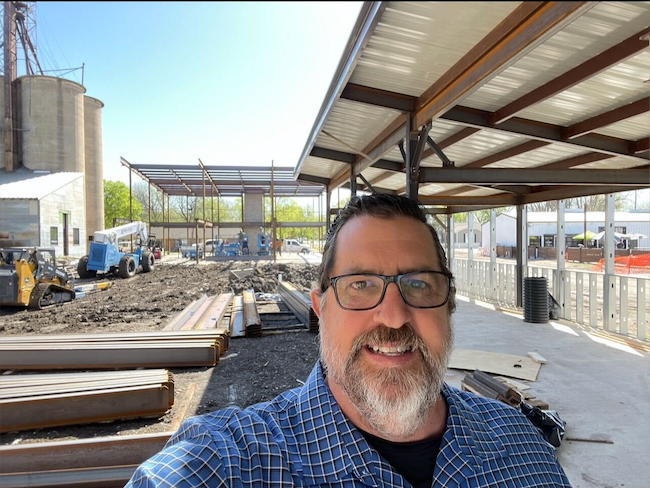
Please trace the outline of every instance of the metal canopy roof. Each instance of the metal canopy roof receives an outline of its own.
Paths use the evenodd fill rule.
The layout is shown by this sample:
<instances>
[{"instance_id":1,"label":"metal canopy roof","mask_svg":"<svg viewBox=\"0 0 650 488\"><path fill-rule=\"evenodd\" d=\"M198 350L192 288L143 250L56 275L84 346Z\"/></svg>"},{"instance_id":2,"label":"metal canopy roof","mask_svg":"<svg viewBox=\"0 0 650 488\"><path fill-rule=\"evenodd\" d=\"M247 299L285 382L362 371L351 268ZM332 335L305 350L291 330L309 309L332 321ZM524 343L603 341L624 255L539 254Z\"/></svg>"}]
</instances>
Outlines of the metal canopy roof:
<instances>
[{"instance_id":1,"label":"metal canopy roof","mask_svg":"<svg viewBox=\"0 0 650 488\"><path fill-rule=\"evenodd\" d=\"M274 196L289 197L315 197L321 194L323 190L323 183L298 181L293 176L293 167L284 167L264 167L206 166L201 163L197 165L165 164L132 164L122 158L122 164L166 194L172 196L212 196L233 197L240 196L244 193L270 194L272 178Z\"/></svg>"},{"instance_id":2,"label":"metal canopy roof","mask_svg":"<svg viewBox=\"0 0 650 488\"><path fill-rule=\"evenodd\" d=\"M650 2L365 2L295 170L297 180L326 182L329 191L351 183L352 172L358 189L398 193L407 191L406 161L414 161L413 148L423 150L407 141L427 131L433 143L425 145L420 162L418 197L421 203L447 206L451 213L467 206L483 207L515 205L648 187L649 180L650 86L650 50L649 46ZM436 144L454 165L445 164L434 148Z\"/></svg>"}]
</instances>

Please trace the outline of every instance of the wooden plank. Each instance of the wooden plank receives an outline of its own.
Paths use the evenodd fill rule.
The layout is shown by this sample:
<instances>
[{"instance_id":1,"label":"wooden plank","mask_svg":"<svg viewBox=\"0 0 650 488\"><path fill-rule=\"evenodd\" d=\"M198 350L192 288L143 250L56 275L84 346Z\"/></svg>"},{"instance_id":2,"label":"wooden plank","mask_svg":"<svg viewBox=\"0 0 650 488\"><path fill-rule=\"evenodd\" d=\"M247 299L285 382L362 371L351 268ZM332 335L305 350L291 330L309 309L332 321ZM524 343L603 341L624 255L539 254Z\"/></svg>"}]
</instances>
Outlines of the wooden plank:
<instances>
[{"instance_id":1,"label":"wooden plank","mask_svg":"<svg viewBox=\"0 0 650 488\"><path fill-rule=\"evenodd\" d=\"M544 358L538 353L534 351L530 351L532 352L527 352L527 355L532 359L538 363L542 364L546 364L547 360Z\"/></svg>"},{"instance_id":2,"label":"wooden plank","mask_svg":"<svg viewBox=\"0 0 650 488\"><path fill-rule=\"evenodd\" d=\"M505 383L508 386L520 392L523 392L531 388L529 385L519 382L511 378L500 376L495 376L495 379Z\"/></svg>"},{"instance_id":3,"label":"wooden plank","mask_svg":"<svg viewBox=\"0 0 650 488\"><path fill-rule=\"evenodd\" d=\"M484 372L521 379L532 381L536 381L541 365L528 357L474 350L462 349L455 349L452 353L449 368L454 369L459 369L471 371L478 369Z\"/></svg>"}]
</instances>

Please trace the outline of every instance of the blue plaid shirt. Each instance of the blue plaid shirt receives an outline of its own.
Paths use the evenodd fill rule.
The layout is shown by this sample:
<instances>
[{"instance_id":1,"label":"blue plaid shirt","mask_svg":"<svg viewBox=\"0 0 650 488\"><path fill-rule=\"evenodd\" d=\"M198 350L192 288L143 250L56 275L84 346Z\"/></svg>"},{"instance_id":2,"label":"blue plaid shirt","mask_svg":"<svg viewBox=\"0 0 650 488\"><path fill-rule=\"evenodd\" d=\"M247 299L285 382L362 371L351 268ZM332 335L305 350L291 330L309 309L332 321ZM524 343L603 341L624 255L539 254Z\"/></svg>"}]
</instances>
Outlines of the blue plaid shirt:
<instances>
[{"instance_id":1,"label":"blue plaid shirt","mask_svg":"<svg viewBox=\"0 0 650 488\"><path fill-rule=\"evenodd\" d=\"M410 487L409 483L370 446L354 425L345 417L324 380L321 366L318 362L304 386L285 392L269 402L254 405L243 410L231 407L212 413L188 419L170 440L164 449L139 467L127 486L132 488L273 486L292 487L322 486L333 487ZM434 473L432 486L449 488L508 487L570 487L569 483L551 448L522 414L510 407L445 385L443 390L448 406L447 429L443 435Z\"/></svg>"}]
</instances>

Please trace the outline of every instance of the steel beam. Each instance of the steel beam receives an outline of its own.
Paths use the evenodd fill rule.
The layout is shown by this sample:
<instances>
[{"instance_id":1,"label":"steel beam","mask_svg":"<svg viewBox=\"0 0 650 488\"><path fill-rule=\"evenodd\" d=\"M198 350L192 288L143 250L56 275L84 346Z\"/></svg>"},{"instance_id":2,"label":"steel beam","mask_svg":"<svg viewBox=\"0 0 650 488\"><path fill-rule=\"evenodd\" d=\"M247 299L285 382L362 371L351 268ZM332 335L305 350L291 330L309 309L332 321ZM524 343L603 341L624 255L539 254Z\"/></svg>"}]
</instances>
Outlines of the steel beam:
<instances>
[{"instance_id":1,"label":"steel beam","mask_svg":"<svg viewBox=\"0 0 650 488\"><path fill-rule=\"evenodd\" d=\"M562 134L565 139L572 139L576 137L581 136L593 131L650 111L650 100L647 96L636 101L587 119L572 125L563 130Z\"/></svg>"},{"instance_id":2,"label":"steel beam","mask_svg":"<svg viewBox=\"0 0 650 488\"><path fill-rule=\"evenodd\" d=\"M463 165L462 168L481 168L494 163L535 150L550 144L549 142L530 140L525 142L498 152Z\"/></svg>"},{"instance_id":3,"label":"steel beam","mask_svg":"<svg viewBox=\"0 0 650 488\"><path fill-rule=\"evenodd\" d=\"M413 125L417 128L438 117L455 105L479 85L486 82L504 70L523 53L547 39L569 23L588 11L595 4L588 2L523 2L503 21L419 97Z\"/></svg>"},{"instance_id":4,"label":"steel beam","mask_svg":"<svg viewBox=\"0 0 650 488\"><path fill-rule=\"evenodd\" d=\"M648 183L648 172L644 170L566 170L551 171L523 168L491 168L467 169L463 168L422 168L420 181L436 183L471 183L487 185L498 184L541 184L560 185L564 184L581 185L609 185L638 186Z\"/></svg>"},{"instance_id":5,"label":"steel beam","mask_svg":"<svg viewBox=\"0 0 650 488\"><path fill-rule=\"evenodd\" d=\"M374 88L348 83L341 94L341 98L354 101L392 109L410 113L414 112L417 97L402 94Z\"/></svg>"},{"instance_id":6,"label":"steel beam","mask_svg":"<svg viewBox=\"0 0 650 488\"><path fill-rule=\"evenodd\" d=\"M533 193L519 197L521 202L526 204L547 201L566 199L585 196L636 190L645 189L649 186L646 184L635 187L619 187L603 185L583 186L566 186Z\"/></svg>"},{"instance_id":7,"label":"steel beam","mask_svg":"<svg viewBox=\"0 0 650 488\"><path fill-rule=\"evenodd\" d=\"M516 196L507 194L501 194L485 196L469 196L465 197L459 196L439 196L435 195L426 196L420 195L417 200L423 205L456 205L479 206L509 206L516 205L518 200Z\"/></svg>"},{"instance_id":8,"label":"steel beam","mask_svg":"<svg viewBox=\"0 0 650 488\"><path fill-rule=\"evenodd\" d=\"M630 141L592 133L566 141L562 135L563 126L550 124L514 117L496 126L490 123L491 112L459 106L456 106L440 116L440 119L454 122L481 129L495 130L510 134L518 135L545 142L564 144L571 146L578 146L593 151L614 156L624 156L647 164L647 160L634 155L634 151L630 147Z\"/></svg>"},{"instance_id":9,"label":"steel beam","mask_svg":"<svg viewBox=\"0 0 650 488\"><path fill-rule=\"evenodd\" d=\"M603 71L648 48L648 42L640 40L641 36L649 32L648 27L629 38L565 73L505 106L494 113L490 120L491 124L500 124L527 108L570 88L587 79Z\"/></svg>"},{"instance_id":10,"label":"steel beam","mask_svg":"<svg viewBox=\"0 0 650 488\"><path fill-rule=\"evenodd\" d=\"M356 155L351 153L320 147L314 146L310 152L310 156L319 158L332 160L349 164L353 164L356 159Z\"/></svg>"}]
</instances>

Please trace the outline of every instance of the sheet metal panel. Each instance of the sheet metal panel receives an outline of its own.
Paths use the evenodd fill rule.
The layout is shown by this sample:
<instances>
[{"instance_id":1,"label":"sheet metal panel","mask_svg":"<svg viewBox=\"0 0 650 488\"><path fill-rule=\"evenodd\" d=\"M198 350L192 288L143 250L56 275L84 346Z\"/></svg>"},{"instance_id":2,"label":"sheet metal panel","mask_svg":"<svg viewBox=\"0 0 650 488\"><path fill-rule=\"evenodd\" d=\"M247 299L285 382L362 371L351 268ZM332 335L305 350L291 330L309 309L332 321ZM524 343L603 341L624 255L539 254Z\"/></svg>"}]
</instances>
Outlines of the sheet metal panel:
<instances>
[{"instance_id":1,"label":"sheet metal panel","mask_svg":"<svg viewBox=\"0 0 650 488\"><path fill-rule=\"evenodd\" d=\"M347 152L352 152L349 146L360 152L399 115L399 111L348 100L339 100L334 107L329 115L317 140L316 145ZM322 131L328 132L348 145L343 144L326 135Z\"/></svg>"},{"instance_id":2,"label":"sheet metal panel","mask_svg":"<svg viewBox=\"0 0 650 488\"><path fill-rule=\"evenodd\" d=\"M305 161L301 174L329 178L333 177L345 168L350 166L349 164L326 159L308 156Z\"/></svg>"},{"instance_id":3,"label":"sheet metal panel","mask_svg":"<svg viewBox=\"0 0 650 488\"><path fill-rule=\"evenodd\" d=\"M646 113L605 127L596 131L599 134L631 140L637 140L650 135L650 113ZM650 60L649 58L648 66L650 71ZM650 86L647 86L646 91L650 90ZM650 80L650 72L648 78Z\"/></svg>"},{"instance_id":4,"label":"sheet metal panel","mask_svg":"<svg viewBox=\"0 0 650 488\"><path fill-rule=\"evenodd\" d=\"M523 143L526 139L522 137L508 134L496 131L482 130L443 150L447 157L459 167L484 157ZM422 162L422 166L440 166L443 164L436 154L426 159Z\"/></svg>"},{"instance_id":5,"label":"sheet metal panel","mask_svg":"<svg viewBox=\"0 0 650 488\"><path fill-rule=\"evenodd\" d=\"M457 2L390 2L360 58L350 81L358 84L415 96L419 96L517 7L520 2L465 2L461 5Z\"/></svg>"},{"instance_id":6,"label":"sheet metal panel","mask_svg":"<svg viewBox=\"0 0 650 488\"><path fill-rule=\"evenodd\" d=\"M442 184L422 183L419 190L419 195L433 195L433 194L452 189L466 185L460 184Z\"/></svg>"},{"instance_id":7,"label":"sheet metal panel","mask_svg":"<svg viewBox=\"0 0 650 488\"><path fill-rule=\"evenodd\" d=\"M12 177L4 173L0 174L0 199L40 199L78 179L83 177L83 173L77 172L67 172L48 174L43 174L28 172L22 172L16 177Z\"/></svg>"},{"instance_id":8,"label":"sheet metal panel","mask_svg":"<svg viewBox=\"0 0 650 488\"><path fill-rule=\"evenodd\" d=\"M627 38L647 26L650 15L650 4L646 2L600 2L590 10L494 78L463 101L463 105L490 111L495 111L588 60ZM584 99L583 104L586 111L595 112L593 105L604 95L601 91ZM523 111L520 116L526 117Z\"/></svg>"},{"instance_id":9,"label":"sheet metal panel","mask_svg":"<svg viewBox=\"0 0 650 488\"><path fill-rule=\"evenodd\" d=\"M529 119L560 125L569 125L583 120L626 104L648 95L649 85L644 82L650 78L650 50L647 50L549 99L520 112L518 116ZM649 125L645 125L634 129L635 135L645 130L646 136ZM634 139L633 134L624 134L623 139Z\"/></svg>"},{"instance_id":10,"label":"sheet metal panel","mask_svg":"<svg viewBox=\"0 0 650 488\"><path fill-rule=\"evenodd\" d=\"M491 164L485 167L492 168L532 168L569 158L585 152L584 148L574 147L566 145L557 145L553 144L537 149Z\"/></svg>"},{"instance_id":11,"label":"sheet metal panel","mask_svg":"<svg viewBox=\"0 0 650 488\"><path fill-rule=\"evenodd\" d=\"M608 159L585 164L580 166L575 169L624 169L629 168L638 167L639 165L638 161L632 161L627 158L623 157L617 157Z\"/></svg>"}]
</instances>

